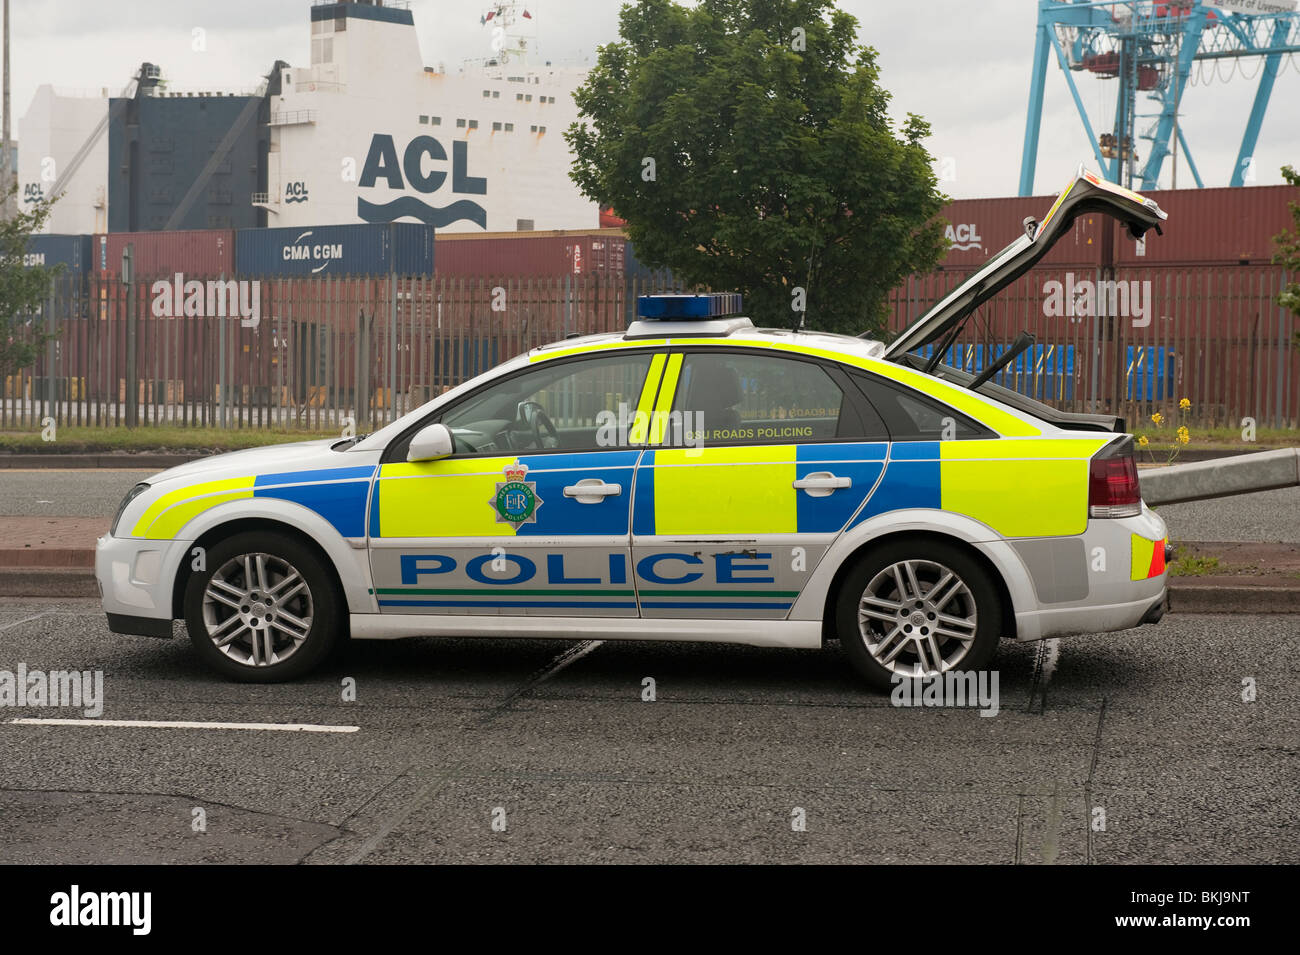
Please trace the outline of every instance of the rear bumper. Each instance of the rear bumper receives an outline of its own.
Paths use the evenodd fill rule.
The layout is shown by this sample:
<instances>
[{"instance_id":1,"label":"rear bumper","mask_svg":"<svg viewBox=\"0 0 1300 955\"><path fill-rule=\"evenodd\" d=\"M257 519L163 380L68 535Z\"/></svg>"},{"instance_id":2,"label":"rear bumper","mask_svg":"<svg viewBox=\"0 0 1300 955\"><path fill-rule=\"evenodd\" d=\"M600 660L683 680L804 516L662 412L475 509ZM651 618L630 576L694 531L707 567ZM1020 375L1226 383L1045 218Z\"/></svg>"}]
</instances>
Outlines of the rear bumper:
<instances>
[{"instance_id":1,"label":"rear bumper","mask_svg":"<svg viewBox=\"0 0 1300 955\"><path fill-rule=\"evenodd\" d=\"M1155 512L1144 506L1141 515L1131 518L1090 520L1086 532L1071 541L1061 541L1060 563L1049 570L1040 563L1026 566L1027 576L1034 580L1036 600L1016 607L1014 639L1022 642L1074 634L1108 632L1159 622L1167 603L1167 562L1174 550L1167 542L1167 526ZM1068 579L1071 587L1057 586L1055 595L1047 583Z\"/></svg>"},{"instance_id":2,"label":"rear bumper","mask_svg":"<svg viewBox=\"0 0 1300 955\"><path fill-rule=\"evenodd\" d=\"M1080 608L1042 609L1017 615L1017 628L1016 639L1021 642L1086 633L1098 633L1128 629L1142 625L1157 623L1164 615L1166 603L1166 588L1162 579L1156 592L1128 602Z\"/></svg>"}]
</instances>

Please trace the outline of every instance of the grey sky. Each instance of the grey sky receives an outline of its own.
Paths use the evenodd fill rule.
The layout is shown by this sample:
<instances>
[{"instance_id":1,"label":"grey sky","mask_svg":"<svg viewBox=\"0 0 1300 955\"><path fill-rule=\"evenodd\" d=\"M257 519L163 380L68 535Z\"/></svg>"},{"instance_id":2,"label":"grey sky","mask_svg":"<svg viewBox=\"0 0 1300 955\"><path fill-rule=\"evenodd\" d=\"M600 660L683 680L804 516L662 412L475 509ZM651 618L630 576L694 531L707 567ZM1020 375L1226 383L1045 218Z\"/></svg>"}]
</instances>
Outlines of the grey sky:
<instances>
[{"instance_id":1,"label":"grey sky","mask_svg":"<svg viewBox=\"0 0 1300 955\"><path fill-rule=\"evenodd\" d=\"M250 91L277 58L299 65L309 62L309 0L114 0L12 0L13 114L23 116L38 84L76 90L121 89L140 62L160 64L172 89ZM941 185L956 197L1013 195L1018 183L1036 13L1036 0L924 0L920 4L881 0L840 0L839 5L859 19L859 40L878 49L885 84L894 94L895 115L917 111L933 124L932 154L952 159L957 178ZM1226 186L1255 87L1240 75L1232 81L1192 87L1183 99L1183 125L1206 185ZM616 37L619 0L529 0L537 55L564 63L592 62L597 46ZM454 65L487 52L491 31L478 23L487 0L411 0L426 63ZM1036 192L1052 193L1080 160L1091 155L1063 76L1055 66L1049 71ZM1256 153L1259 183L1280 182L1279 166L1300 160L1300 56L1284 62ZM1082 94L1097 125L1106 129L1113 111L1114 83L1082 78ZM1257 61L1246 61L1247 76L1259 68ZM1192 183L1184 165L1179 185ZM206 49L195 50L197 29Z\"/></svg>"}]
</instances>

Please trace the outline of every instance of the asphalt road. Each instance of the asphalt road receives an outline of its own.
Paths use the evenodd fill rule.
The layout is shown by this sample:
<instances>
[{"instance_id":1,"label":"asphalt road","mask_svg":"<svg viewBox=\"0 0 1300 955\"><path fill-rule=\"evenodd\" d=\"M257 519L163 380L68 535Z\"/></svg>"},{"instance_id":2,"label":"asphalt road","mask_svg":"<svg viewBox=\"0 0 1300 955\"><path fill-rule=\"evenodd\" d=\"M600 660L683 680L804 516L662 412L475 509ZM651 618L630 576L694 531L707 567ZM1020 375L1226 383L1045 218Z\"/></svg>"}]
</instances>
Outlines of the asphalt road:
<instances>
[{"instance_id":1,"label":"asphalt road","mask_svg":"<svg viewBox=\"0 0 1300 955\"><path fill-rule=\"evenodd\" d=\"M73 470L54 469L50 470L0 470L0 516L112 517L127 491L136 484L154 475L155 471L103 469Z\"/></svg>"},{"instance_id":2,"label":"asphalt road","mask_svg":"<svg viewBox=\"0 0 1300 955\"><path fill-rule=\"evenodd\" d=\"M1300 487L1223 499L1160 507L1159 512L1168 522L1173 540L1200 541L1275 541L1300 542ZM0 471L0 515L98 516L111 517L126 492L135 484L152 476L153 472L117 470L17 471Z\"/></svg>"},{"instance_id":3,"label":"asphalt road","mask_svg":"<svg viewBox=\"0 0 1300 955\"><path fill-rule=\"evenodd\" d=\"M1300 631L1294 617L1171 616L1158 627L1060 640L1057 660L1037 646L1005 645L998 659L1000 711L900 708L859 688L835 648L822 652L604 642L577 656L560 642L433 640L356 644L324 672L296 684L254 687L224 682L200 669L184 638L165 641L110 635L92 601L0 601L0 670L103 669L104 719L289 723L359 727L350 733L14 724L12 718L81 718L75 710L0 707L0 862L863 862L1300 862ZM1242 702L1244 678L1257 680L1257 700ZM341 687L355 679L356 702L343 702ZM656 700L643 700L645 679L655 680Z\"/></svg>"}]
</instances>

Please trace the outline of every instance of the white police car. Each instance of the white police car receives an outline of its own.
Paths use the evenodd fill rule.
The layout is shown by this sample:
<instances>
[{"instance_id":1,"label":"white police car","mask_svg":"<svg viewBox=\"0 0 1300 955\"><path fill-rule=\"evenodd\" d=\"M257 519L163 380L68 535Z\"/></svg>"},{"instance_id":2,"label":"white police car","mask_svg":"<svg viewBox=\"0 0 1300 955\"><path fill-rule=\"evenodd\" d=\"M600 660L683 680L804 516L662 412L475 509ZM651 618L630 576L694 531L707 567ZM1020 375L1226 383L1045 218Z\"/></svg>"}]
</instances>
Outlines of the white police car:
<instances>
[{"instance_id":1,"label":"white police car","mask_svg":"<svg viewBox=\"0 0 1300 955\"><path fill-rule=\"evenodd\" d=\"M627 333L568 340L531 350L361 439L314 441L220 455L163 472L130 491L98 547L97 574L112 631L165 637L181 617L199 654L218 671L244 681L280 681L309 671L341 640L433 636L546 637L697 641L811 649L835 638L869 683L985 666L1001 636L1028 642L1057 634L1126 628L1160 619L1165 595L1166 526L1140 499L1132 442L1117 418L1064 413L913 354L926 343L944 342L978 306L1031 266L1082 211L1112 214L1139 236L1165 216L1154 203L1081 172L1047 215L890 344L820 333L754 328L728 295L648 297Z\"/></svg>"}]
</instances>

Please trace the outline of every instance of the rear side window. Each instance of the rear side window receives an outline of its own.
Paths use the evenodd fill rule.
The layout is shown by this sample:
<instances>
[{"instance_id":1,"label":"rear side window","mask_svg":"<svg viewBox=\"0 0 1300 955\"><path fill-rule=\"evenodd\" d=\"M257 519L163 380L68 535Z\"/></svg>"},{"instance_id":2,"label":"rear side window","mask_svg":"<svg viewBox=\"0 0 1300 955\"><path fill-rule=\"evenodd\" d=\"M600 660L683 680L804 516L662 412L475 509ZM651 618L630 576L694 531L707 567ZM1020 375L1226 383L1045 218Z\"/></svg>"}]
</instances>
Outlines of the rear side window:
<instances>
[{"instance_id":1,"label":"rear side window","mask_svg":"<svg viewBox=\"0 0 1300 955\"><path fill-rule=\"evenodd\" d=\"M886 440L884 426L869 408L846 393L836 379L820 364L778 355L711 351L686 354L684 358L673 407L687 432L687 441L708 444L747 444L864 439ZM669 443L676 443L675 436L671 428Z\"/></svg>"},{"instance_id":2,"label":"rear side window","mask_svg":"<svg viewBox=\"0 0 1300 955\"><path fill-rule=\"evenodd\" d=\"M856 371L850 376L885 422L893 441L929 441L996 437L995 433L957 411L914 390L879 377Z\"/></svg>"}]
</instances>

